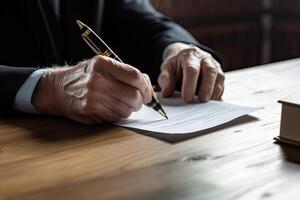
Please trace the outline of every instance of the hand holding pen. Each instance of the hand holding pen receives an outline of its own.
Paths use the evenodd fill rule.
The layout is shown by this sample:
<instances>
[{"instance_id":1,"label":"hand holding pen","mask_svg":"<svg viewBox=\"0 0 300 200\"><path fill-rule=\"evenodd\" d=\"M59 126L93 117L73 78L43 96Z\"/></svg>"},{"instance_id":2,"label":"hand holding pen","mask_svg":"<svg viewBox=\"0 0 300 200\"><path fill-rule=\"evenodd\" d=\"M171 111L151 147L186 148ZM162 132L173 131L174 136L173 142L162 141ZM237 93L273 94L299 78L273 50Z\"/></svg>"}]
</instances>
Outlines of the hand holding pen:
<instances>
[{"instance_id":1,"label":"hand holding pen","mask_svg":"<svg viewBox=\"0 0 300 200\"><path fill-rule=\"evenodd\" d=\"M132 66L128 65L106 56L102 56L98 55L91 59L80 62L74 66L66 66L46 69L36 88L32 101L38 112L49 115L64 116L76 121L87 124L96 123L101 123L105 121L112 122L116 122L131 115L131 113L140 109L143 104L149 104L154 101L152 97L153 92L149 77Z\"/></svg>"},{"instance_id":2,"label":"hand holding pen","mask_svg":"<svg viewBox=\"0 0 300 200\"><path fill-rule=\"evenodd\" d=\"M122 61L106 43L90 28L79 20L76 21L76 22L81 31L82 37L83 39L89 47L93 50L96 55L102 55L113 58L114 59L122 63L124 63ZM158 102L156 98L152 95L151 101L146 103L146 105L152 108L159 113L164 117L168 119L167 115L160 103ZM146 77L147 83L148 81L151 86L151 83L149 78L145 73L144 76Z\"/></svg>"}]
</instances>

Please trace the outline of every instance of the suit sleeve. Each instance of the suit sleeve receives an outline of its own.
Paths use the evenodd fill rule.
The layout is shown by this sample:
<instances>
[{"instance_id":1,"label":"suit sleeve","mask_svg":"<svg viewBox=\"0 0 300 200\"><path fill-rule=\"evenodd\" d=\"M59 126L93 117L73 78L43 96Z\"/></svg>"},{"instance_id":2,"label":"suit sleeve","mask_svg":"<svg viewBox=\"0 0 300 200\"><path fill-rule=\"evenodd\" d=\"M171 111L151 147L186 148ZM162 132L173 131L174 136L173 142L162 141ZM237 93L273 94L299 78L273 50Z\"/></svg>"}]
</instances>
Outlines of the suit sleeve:
<instances>
[{"instance_id":1,"label":"suit sleeve","mask_svg":"<svg viewBox=\"0 0 300 200\"><path fill-rule=\"evenodd\" d=\"M28 77L37 69L33 68L22 68L6 66L0 65L0 86L1 84L0 91L0 97L1 101L0 108L0 115L7 114L13 111L13 105L15 97L18 91Z\"/></svg>"},{"instance_id":2,"label":"suit sleeve","mask_svg":"<svg viewBox=\"0 0 300 200\"><path fill-rule=\"evenodd\" d=\"M106 1L103 26L104 35L104 39L108 41L109 45L116 49L118 54L124 59L124 61L137 67L142 71L150 75L153 83L156 83L160 70L160 65L162 62L162 55L165 48L169 45L175 42L180 42L193 44L209 52L221 63L221 60L216 52L205 46L200 44L192 35L179 25L175 23L167 17L156 11L152 6L148 0L117 0L113 1Z\"/></svg>"}]
</instances>

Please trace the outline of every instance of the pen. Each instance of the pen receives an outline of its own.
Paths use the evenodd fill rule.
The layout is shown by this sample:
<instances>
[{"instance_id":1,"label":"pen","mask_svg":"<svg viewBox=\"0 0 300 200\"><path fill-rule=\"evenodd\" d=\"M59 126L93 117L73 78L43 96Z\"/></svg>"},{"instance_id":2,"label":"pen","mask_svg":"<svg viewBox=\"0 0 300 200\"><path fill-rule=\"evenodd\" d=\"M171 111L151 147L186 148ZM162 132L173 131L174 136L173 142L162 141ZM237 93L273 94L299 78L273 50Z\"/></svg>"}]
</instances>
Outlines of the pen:
<instances>
[{"instance_id":1,"label":"pen","mask_svg":"<svg viewBox=\"0 0 300 200\"><path fill-rule=\"evenodd\" d=\"M89 47L93 50L95 54L110 57L118 61L123 63L122 61L104 41L90 28L85 24L78 20L76 20L76 22L78 26L81 31L81 35L83 39ZM167 115L163 108L156 98L153 95L150 103L146 104L146 106L151 107L156 111L160 113L161 115L167 119L168 119Z\"/></svg>"}]
</instances>

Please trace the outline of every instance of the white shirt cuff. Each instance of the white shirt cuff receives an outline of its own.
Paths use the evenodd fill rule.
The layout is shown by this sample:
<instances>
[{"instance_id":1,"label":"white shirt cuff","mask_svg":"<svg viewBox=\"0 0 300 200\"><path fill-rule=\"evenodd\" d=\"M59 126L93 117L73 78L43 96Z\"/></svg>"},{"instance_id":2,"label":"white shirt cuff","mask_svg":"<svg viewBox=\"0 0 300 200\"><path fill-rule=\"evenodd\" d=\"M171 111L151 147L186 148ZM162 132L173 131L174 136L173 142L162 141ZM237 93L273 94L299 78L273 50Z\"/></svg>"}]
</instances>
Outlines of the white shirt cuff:
<instances>
[{"instance_id":1,"label":"white shirt cuff","mask_svg":"<svg viewBox=\"0 0 300 200\"><path fill-rule=\"evenodd\" d=\"M36 87L40 79L47 69L41 69L34 71L26 80L20 88L16 94L13 106L14 109L21 112L33 114L39 114L38 112L32 103L32 97Z\"/></svg>"}]
</instances>

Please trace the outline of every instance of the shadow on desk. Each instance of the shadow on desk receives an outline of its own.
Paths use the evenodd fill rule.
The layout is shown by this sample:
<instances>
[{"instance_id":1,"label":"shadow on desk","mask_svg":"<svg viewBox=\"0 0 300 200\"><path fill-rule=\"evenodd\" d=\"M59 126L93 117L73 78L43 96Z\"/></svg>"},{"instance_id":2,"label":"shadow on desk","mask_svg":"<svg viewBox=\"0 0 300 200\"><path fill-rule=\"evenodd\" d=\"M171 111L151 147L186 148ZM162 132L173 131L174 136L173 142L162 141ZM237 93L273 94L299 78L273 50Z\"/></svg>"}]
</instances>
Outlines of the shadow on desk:
<instances>
[{"instance_id":1,"label":"shadow on desk","mask_svg":"<svg viewBox=\"0 0 300 200\"><path fill-rule=\"evenodd\" d=\"M234 120L218 126L201 131L193 133L187 134L163 134L154 132L150 132L136 129L128 128L129 129L135 132L148 136L152 137L171 143L176 143L184 141L190 139L208 134L212 134L214 132L231 127L232 127L243 124L254 122L260 120L257 118L249 115L245 115Z\"/></svg>"},{"instance_id":2,"label":"shadow on desk","mask_svg":"<svg viewBox=\"0 0 300 200\"><path fill-rule=\"evenodd\" d=\"M122 137L126 137L123 131L116 130L115 126L111 124L91 125L86 125L74 122L65 118L58 117L24 116L17 116L19 117L4 118L0 121L5 121L5 124L11 125L15 127L24 129L27 134L31 134L34 139L42 140L44 142L53 142L67 140L77 140L92 136L101 134L103 135L107 135L107 137L103 137L103 140L110 139L118 139ZM174 135L170 134L163 134L134 129L128 129L134 132L147 136L153 137L170 143L177 143L192 138L201 136L215 132L220 130L239 125L256 121L259 119L249 115L245 115L232 121L219 126L198 132L187 134L178 134Z\"/></svg>"},{"instance_id":3,"label":"shadow on desk","mask_svg":"<svg viewBox=\"0 0 300 200\"><path fill-rule=\"evenodd\" d=\"M278 142L274 142L279 145L280 145L280 146L282 153L283 156L286 161L287 159L287 161L295 163L300 164L300 148L292 145L286 144L279 144Z\"/></svg>"},{"instance_id":4,"label":"shadow on desk","mask_svg":"<svg viewBox=\"0 0 300 200\"><path fill-rule=\"evenodd\" d=\"M15 116L7 118L1 118L1 121L4 121L5 124L15 126L13 127L24 129L24 132L31 134L34 139L42 140L44 142L53 142L65 140L75 140L101 134L106 134L111 129L113 129L113 125L109 124L97 125L86 125L74 122L65 118L58 117L52 118L54 117L26 116L21 115L19 116Z\"/></svg>"}]
</instances>

